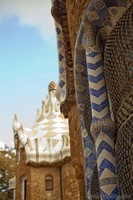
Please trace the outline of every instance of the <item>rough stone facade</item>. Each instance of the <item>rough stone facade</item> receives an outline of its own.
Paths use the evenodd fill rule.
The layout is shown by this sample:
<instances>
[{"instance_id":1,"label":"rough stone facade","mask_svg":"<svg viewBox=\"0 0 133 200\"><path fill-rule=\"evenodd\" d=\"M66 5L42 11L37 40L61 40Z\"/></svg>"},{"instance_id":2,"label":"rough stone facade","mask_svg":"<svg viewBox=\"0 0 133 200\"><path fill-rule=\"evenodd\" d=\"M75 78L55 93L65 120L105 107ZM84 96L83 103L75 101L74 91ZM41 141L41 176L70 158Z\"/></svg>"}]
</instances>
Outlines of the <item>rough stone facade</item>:
<instances>
[{"instance_id":1,"label":"rough stone facade","mask_svg":"<svg viewBox=\"0 0 133 200\"><path fill-rule=\"evenodd\" d=\"M82 16L82 12L83 12L86 6L86 1L81 1L79 6L79 1L62 1L61 5L58 1L55 1L55 3L52 9L52 15L54 16L55 20L60 25L55 29L60 29L59 33L57 32L58 44L64 44L64 46L69 48L69 51L63 51L63 47L58 46L59 54L59 65L61 64L61 70L62 72L62 68L66 70L66 80L67 84L66 84L69 89L69 91L67 91L67 97L65 102L62 102L61 109L65 117L69 119L69 129L71 148L71 155L72 165L74 168L75 172L75 176L78 182L80 195L79 199L84 200L85 198L85 191L84 170L83 150L82 146L81 133L78 114L75 98L75 96L73 92L74 82L73 66L74 56L74 47L78 30L81 20ZM66 58L66 64L68 68L63 67L63 63L60 59L60 54L64 52ZM62 10L62 14L63 16L61 20L60 18L59 12L58 14L58 9ZM60 42L61 37L64 41L60 43ZM65 22L63 24L63 18ZM61 31L62 35L60 34L59 34ZM67 16L64 14L67 13ZM62 60L65 62L63 58ZM59 75L62 76L62 74Z\"/></svg>"},{"instance_id":2,"label":"rough stone facade","mask_svg":"<svg viewBox=\"0 0 133 200\"><path fill-rule=\"evenodd\" d=\"M27 177L28 180L30 180L30 167L25 165L25 160L26 160L25 156L25 152L23 148L21 151L21 156L19 164L17 161L16 164L16 193L15 197L16 195L16 200L21 200L22 198L22 181L24 177ZM27 195L27 198L30 199L30 187L28 183L27 185L27 190L29 191ZM18 150L17 152L17 157L18 155Z\"/></svg>"},{"instance_id":3,"label":"rough stone facade","mask_svg":"<svg viewBox=\"0 0 133 200\"><path fill-rule=\"evenodd\" d=\"M62 184L63 194L63 198L61 199L66 200L76 200L74 199L80 200L79 187L78 183L75 177L75 173L74 169L71 164L71 162L69 163L67 163L63 165L61 169L62 173Z\"/></svg>"},{"instance_id":4,"label":"rough stone facade","mask_svg":"<svg viewBox=\"0 0 133 200\"><path fill-rule=\"evenodd\" d=\"M24 199L23 194L22 182L25 178L27 180L26 191L26 200L76 200L80 200L79 185L77 180L75 177L75 171L73 167L72 166L71 161L69 161L65 163L61 166L58 165L54 166L35 166L29 165L28 167L25 163L25 150L21 148L20 155L21 153L21 158L19 163L17 163L16 184L16 200L20 200ZM48 175L49 176L53 177L53 190L51 191L46 191L45 188L45 179Z\"/></svg>"},{"instance_id":5,"label":"rough stone facade","mask_svg":"<svg viewBox=\"0 0 133 200\"><path fill-rule=\"evenodd\" d=\"M30 199L37 200L41 199L48 200L60 200L61 198L61 192L60 187L61 189L60 180L60 168L58 167L31 167L31 172L30 181L31 185L30 188L31 188L30 192L31 196ZM53 191L45 191L45 178L48 174L49 175L53 177Z\"/></svg>"},{"instance_id":6,"label":"rough stone facade","mask_svg":"<svg viewBox=\"0 0 133 200\"><path fill-rule=\"evenodd\" d=\"M80 128L78 117L77 109L76 105L73 105L69 111L68 113L69 119L70 134L71 150L72 164L75 170L75 176L78 181L80 194L80 200L84 200L85 198L85 187L83 171L84 171L83 166L84 166L83 155L82 144Z\"/></svg>"}]
</instances>

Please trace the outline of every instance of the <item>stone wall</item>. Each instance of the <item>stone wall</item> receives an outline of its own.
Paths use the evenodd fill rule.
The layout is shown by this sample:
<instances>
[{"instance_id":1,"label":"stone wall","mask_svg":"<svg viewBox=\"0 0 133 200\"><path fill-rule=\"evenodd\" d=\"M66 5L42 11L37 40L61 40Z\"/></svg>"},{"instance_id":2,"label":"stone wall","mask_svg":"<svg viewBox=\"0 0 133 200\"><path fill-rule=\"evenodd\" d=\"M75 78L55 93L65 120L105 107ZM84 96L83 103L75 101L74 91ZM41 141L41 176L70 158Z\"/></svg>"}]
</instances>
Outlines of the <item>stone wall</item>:
<instances>
[{"instance_id":1,"label":"stone wall","mask_svg":"<svg viewBox=\"0 0 133 200\"><path fill-rule=\"evenodd\" d=\"M75 171L73 167L72 166L71 162L69 162L62 166L61 172L62 176L62 188L63 196L63 200L80 200L80 195L79 190L80 192L79 185L76 178L75 177Z\"/></svg>"},{"instance_id":2,"label":"stone wall","mask_svg":"<svg viewBox=\"0 0 133 200\"><path fill-rule=\"evenodd\" d=\"M21 199L22 193L22 179L26 177L28 181L27 182L27 189L29 192L27 194L27 200L30 200L30 180L29 182L30 178L30 167L25 165L25 153L24 149L21 149L20 155L21 154L20 158L20 162L17 162L16 165L17 165L16 168L16 200L21 200L22 198ZM17 153L18 155L18 150Z\"/></svg>"},{"instance_id":3,"label":"stone wall","mask_svg":"<svg viewBox=\"0 0 133 200\"><path fill-rule=\"evenodd\" d=\"M84 173L84 169L83 171L84 165L83 155L82 142L81 137L80 126L78 116L76 104L74 104L69 111L68 116L69 120L70 136L71 153L72 161L72 166L74 167L75 171L75 176L77 180L79 185L80 199L83 200L85 199L85 190Z\"/></svg>"},{"instance_id":4,"label":"stone wall","mask_svg":"<svg viewBox=\"0 0 133 200\"><path fill-rule=\"evenodd\" d=\"M37 167L27 166L25 163L25 153L24 149L21 150L20 159L21 157L19 164L17 164L16 179L16 200L22 200L22 181L25 177L27 180L27 199L25 200L61 200L61 192L60 187L61 189L60 182L60 168L58 167ZM53 192L45 191L45 178L48 174L49 175L53 177Z\"/></svg>"},{"instance_id":5,"label":"stone wall","mask_svg":"<svg viewBox=\"0 0 133 200\"><path fill-rule=\"evenodd\" d=\"M60 178L60 168L58 167L31 167L31 175L30 180L31 184L31 188L30 192L31 196L30 200L61 200L61 192L60 187L61 189ZM45 188L45 177L48 176L48 175L53 177L53 191L46 191Z\"/></svg>"},{"instance_id":6,"label":"stone wall","mask_svg":"<svg viewBox=\"0 0 133 200\"><path fill-rule=\"evenodd\" d=\"M80 199L84 200L84 193L81 195L80 192L80 186L79 182L81 183L82 181L81 188L83 192L84 190L84 184L83 175L80 180L77 180L75 175L75 171L72 165L71 161L69 161L61 166L30 166L32 165L28 166L25 164L25 153L24 149L21 149L20 154L20 161L17 165L16 182L16 200L22 200L22 193L23 195L22 186L22 180L27 179L27 188L26 186L27 194L27 198L26 200L75 200L80 200ZM50 176L53 177L53 190L51 191L46 191L45 188L45 180L46 176ZM83 197L81 199L80 195ZM79 173L81 173L80 170Z\"/></svg>"}]
</instances>

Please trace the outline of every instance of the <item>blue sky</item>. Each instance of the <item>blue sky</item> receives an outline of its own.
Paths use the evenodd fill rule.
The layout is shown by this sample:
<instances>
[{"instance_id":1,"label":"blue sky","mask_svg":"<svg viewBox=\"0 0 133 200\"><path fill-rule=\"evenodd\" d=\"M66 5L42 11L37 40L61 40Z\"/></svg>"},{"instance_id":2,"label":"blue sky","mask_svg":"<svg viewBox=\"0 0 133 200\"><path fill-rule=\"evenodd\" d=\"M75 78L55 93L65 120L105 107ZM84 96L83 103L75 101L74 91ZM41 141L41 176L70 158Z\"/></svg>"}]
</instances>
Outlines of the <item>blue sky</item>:
<instances>
[{"instance_id":1,"label":"blue sky","mask_svg":"<svg viewBox=\"0 0 133 200\"><path fill-rule=\"evenodd\" d=\"M5 0L3 4L3 14L0 15L0 92L1 96L0 101L0 141L4 142L9 146L13 140L12 121L14 113L16 113L20 122L27 127L33 126L32 125L36 116L36 109L41 107L41 101L45 99L45 98L48 93L48 85L50 81L54 80L58 83L58 62L57 58L56 37L54 29L54 25L53 20L50 13L50 4L47 0L44 2L41 0L38 1L39 6L34 5L27 8L25 0L23 1L23 5L17 3L21 1L17 0L13 0L14 4L11 9L8 10L9 0ZM44 3L44 12L42 7L42 3ZM5 1L8 4L4 5ZM32 0L28 0L29 3ZM43 16L43 12L45 13Z\"/></svg>"}]
</instances>

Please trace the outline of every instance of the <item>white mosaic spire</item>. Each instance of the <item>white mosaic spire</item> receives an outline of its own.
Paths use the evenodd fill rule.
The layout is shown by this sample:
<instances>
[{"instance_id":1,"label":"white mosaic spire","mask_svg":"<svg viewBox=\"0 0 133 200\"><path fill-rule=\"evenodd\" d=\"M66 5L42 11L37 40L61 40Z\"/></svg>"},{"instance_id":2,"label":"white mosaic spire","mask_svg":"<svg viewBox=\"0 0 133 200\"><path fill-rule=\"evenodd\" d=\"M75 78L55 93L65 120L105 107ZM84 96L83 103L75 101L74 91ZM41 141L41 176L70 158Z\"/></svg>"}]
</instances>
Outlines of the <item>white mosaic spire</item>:
<instances>
[{"instance_id":1,"label":"white mosaic spire","mask_svg":"<svg viewBox=\"0 0 133 200\"><path fill-rule=\"evenodd\" d=\"M60 161L67 157L70 157L70 146L69 135L68 120L64 118L63 114L61 114L60 109L60 104L57 99L56 96L56 83L52 81L48 86L49 90L49 94L46 98L42 103L41 112L38 109L36 119L31 129L23 128L22 124L18 122L16 115L15 116L13 122L13 126L15 138L19 138L20 143L19 148L25 147L26 157L26 162L38 162L36 163L44 162L48 162L48 163Z\"/></svg>"}]
</instances>

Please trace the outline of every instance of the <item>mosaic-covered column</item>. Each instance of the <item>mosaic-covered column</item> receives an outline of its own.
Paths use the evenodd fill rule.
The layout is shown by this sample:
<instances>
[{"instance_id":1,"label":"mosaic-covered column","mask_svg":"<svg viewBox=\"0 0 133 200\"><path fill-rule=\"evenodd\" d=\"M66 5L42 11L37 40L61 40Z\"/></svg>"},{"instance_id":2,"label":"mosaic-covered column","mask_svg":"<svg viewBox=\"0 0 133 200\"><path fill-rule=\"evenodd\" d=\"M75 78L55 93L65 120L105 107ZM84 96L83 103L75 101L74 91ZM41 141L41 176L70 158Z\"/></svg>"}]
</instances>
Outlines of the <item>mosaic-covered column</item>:
<instances>
[{"instance_id":1,"label":"mosaic-covered column","mask_svg":"<svg viewBox=\"0 0 133 200\"><path fill-rule=\"evenodd\" d=\"M65 58L64 54L65 56L63 41L63 35L61 26L57 23L55 22L56 29L57 39L58 54L59 70L59 81L57 89L56 95L59 101L60 102L64 101L64 100L66 97L66 63Z\"/></svg>"},{"instance_id":2,"label":"mosaic-covered column","mask_svg":"<svg viewBox=\"0 0 133 200\"><path fill-rule=\"evenodd\" d=\"M94 139L95 143L97 162L99 182L101 197L102 200L109 199L120 199L120 191L118 185L118 180L116 171L115 148L114 143L114 139L115 129L113 121L111 119L109 104L104 75L103 68L103 57L102 57L104 45L107 35L106 30L106 26L105 22L108 18L108 26L112 27L111 20L109 21L110 17L108 8L106 5L106 1L100 1L94 0L90 6L87 15L91 13L94 17L93 20L88 18L88 22L84 24L85 25L84 31L85 33L82 41L85 48L87 69L89 90L90 94L91 109L92 113L92 118L91 133ZM92 6L94 6L94 10L92 12ZM104 25L102 28L102 24Z\"/></svg>"},{"instance_id":3,"label":"mosaic-covered column","mask_svg":"<svg viewBox=\"0 0 133 200\"><path fill-rule=\"evenodd\" d=\"M55 0L51 0L52 4L51 12L53 16L55 23L55 27L57 39L57 45L58 55L59 73L59 79L56 91L56 96L58 100L60 103L64 101L66 97L66 58L65 53L64 40L63 29L65 25L64 24L62 18L62 14L59 15L59 10L64 10L64 9L62 8L64 4L64 0L62 3ZM65 15L65 11L64 11L64 15Z\"/></svg>"},{"instance_id":4,"label":"mosaic-covered column","mask_svg":"<svg viewBox=\"0 0 133 200\"><path fill-rule=\"evenodd\" d=\"M89 87L91 104L92 112L92 118L91 133L94 139L95 143L97 160L98 172L100 189L101 195L101 199L119 199L120 197L120 192L119 192L117 176L116 171L116 165L115 154L114 139L115 129L113 121L111 119L109 107L105 81L104 76L102 63L102 59L100 51L96 50L91 50L90 52L86 51L87 66L88 72Z\"/></svg>"},{"instance_id":5,"label":"mosaic-covered column","mask_svg":"<svg viewBox=\"0 0 133 200\"><path fill-rule=\"evenodd\" d=\"M82 32L80 32L80 34L78 38L78 43L76 47L75 64L75 84L76 98L78 110L79 117L81 129L83 148L84 152L85 172L85 180L86 194L86 198L87 200L91 200L92 198L91 187L92 189L92 183L94 172L95 167L96 169L96 160L95 145L92 137L91 136L90 130L91 122L91 110L90 99L88 91L88 85L87 72L86 59L84 47L81 44L82 36ZM98 180L94 181L96 182L97 181L98 183Z\"/></svg>"},{"instance_id":6,"label":"mosaic-covered column","mask_svg":"<svg viewBox=\"0 0 133 200\"><path fill-rule=\"evenodd\" d=\"M105 43L111 30L124 12L127 9L128 5L127 1L120 1L92 0L88 7L84 17L82 21L76 43L75 70L76 96L79 111L83 110L84 106L86 103L85 97L81 105L80 99L84 97L82 93L84 89L83 88L84 76L87 76L88 83L86 92L90 94L90 99L92 119L91 130L91 134L95 142L97 164L101 199L120 199L120 194L116 170L115 152L114 141L115 127L110 114L109 104L104 75L103 68L103 56ZM92 199L99 198L92 195ZM84 147L86 150L86 146L84 142ZM86 118L83 119L86 120ZM84 128L84 126L81 127Z\"/></svg>"}]
</instances>

